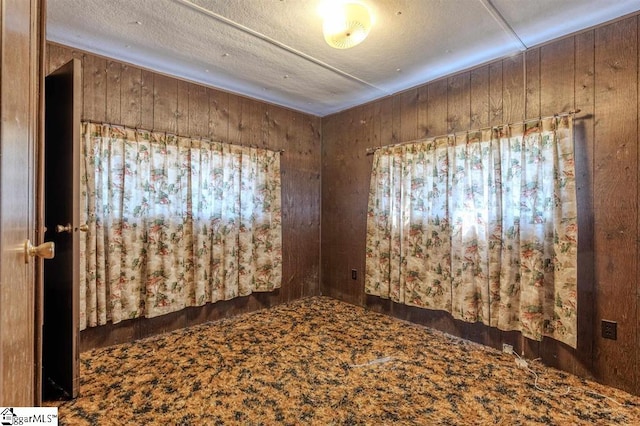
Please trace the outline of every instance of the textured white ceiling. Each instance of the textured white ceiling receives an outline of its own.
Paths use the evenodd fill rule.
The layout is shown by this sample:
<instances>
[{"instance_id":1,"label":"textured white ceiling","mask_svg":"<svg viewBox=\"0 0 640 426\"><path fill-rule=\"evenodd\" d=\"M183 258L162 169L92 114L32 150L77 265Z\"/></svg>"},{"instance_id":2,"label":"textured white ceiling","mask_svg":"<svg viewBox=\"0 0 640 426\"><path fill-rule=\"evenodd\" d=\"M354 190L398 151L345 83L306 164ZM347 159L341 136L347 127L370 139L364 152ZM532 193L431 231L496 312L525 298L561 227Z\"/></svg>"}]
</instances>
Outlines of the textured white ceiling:
<instances>
[{"instance_id":1,"label":"textured white ceiling","mask_svg":"<svg viewBox=\"0 0 640 426\"><path fill-rule=\"evenodd\" d=\"M201 83L321 116L336 112L494 59L511 55L534 45L640 10L640 0L362 0L374 11L376 22L367 39L356 47L345 50L332 49L324 41L318 7L322 0L48 0L47 38L52 41Z\"/></svg>"}]
</instances>

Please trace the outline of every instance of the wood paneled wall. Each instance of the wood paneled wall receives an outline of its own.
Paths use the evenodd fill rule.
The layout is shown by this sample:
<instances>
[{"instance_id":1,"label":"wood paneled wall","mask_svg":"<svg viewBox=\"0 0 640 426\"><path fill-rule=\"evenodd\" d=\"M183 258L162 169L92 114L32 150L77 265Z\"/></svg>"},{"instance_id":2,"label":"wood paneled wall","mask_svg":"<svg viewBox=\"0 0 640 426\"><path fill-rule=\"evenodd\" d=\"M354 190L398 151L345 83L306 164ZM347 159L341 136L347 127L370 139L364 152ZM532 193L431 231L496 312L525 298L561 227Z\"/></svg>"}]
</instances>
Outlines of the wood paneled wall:
<instances>
[{"instance_id":1,"label":"wood paneled wall","mask_svg":"<svg viewBox=\"0 0 640 426\"><path fill-rule=\"evenodd\" d=\"M501 60L418 87L390 97L323 118L322 177L322 293L401 318L434 327L449 333L498 348L507 342L530 358L541 357L546 364L635 393L640 395L640 361L638 213L639 166L638 151L638 14L534 48L514 57ZM576 117L576 159L579 205L579 334L577 351L548 338L539 343L522 337L516 332L503 332L478 324L470 324L455 320L447 313L403 306L364 294L365 238L367 200L372 157L365 154L367 148L553 114L573 109L582 110ZM602 319L618 321L617 341L602 339L600 327ZM351 278L352 268L359 272L356 281Z\"/></svg>"},{"instance_id":2,"label":"wood paneled wall","mask_svg":"<svg viewBox=\"0 0 640 426\"><path fill-rule=\"evenodd\" d=\"M321 122L320 118L177 79L55 44L48 43L48 73L75 57L81 59L83 68L83 119L161 131L166 131L185 136L206 137L226 142L286 150L281 157L283 224L283 281L280 290L270 293L259 293L225 302L219 302L150 319L138 319L86 330L81 333L81 350L127 341L210 320L217 319L274 305L319 293L320 217ZM52 149L52 141L47 141L47 148Z\"/></svg>"}]
</instances>

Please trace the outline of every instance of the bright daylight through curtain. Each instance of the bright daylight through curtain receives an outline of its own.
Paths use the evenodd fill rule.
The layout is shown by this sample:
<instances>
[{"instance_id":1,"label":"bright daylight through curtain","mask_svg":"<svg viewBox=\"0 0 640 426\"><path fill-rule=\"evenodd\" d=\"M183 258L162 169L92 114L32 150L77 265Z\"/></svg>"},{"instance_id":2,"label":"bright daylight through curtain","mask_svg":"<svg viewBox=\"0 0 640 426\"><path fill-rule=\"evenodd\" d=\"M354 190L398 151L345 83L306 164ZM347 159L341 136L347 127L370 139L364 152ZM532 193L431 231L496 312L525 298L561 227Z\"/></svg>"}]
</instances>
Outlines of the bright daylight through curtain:
<instances>
[{"instance_id":1,"label":"bright daylight through curtain","mask_svg":"<svg viewBox=\"0 0 640 426\"><path fill-rule=\"evenodd\" d=\"M280 153L268 150L173 136L168 134L83 122L82 200L84 220L88 225L88 232L81 242L81 287L80 293L81 329L141 316L153 317L193 306L247 295L255 291L270 291L280 287L282 274Z\"/></svg>"},{"instance_id":2,"label":"bright daylight through curtain","mask_svg":"<svg viewBox=\"0 0 640 426\"><path fill-rule=\"evenodd\" d=\"M450 312L455 318L471 322L480 322L504 330L520 330L524 336L538 340L547 335L576 348L577 326L577 216L574 162L573 118L569 116L433 139L422 142L379 149L375 152L368 207L365 292L405 304Z\"/></svg>"}]
</instances>

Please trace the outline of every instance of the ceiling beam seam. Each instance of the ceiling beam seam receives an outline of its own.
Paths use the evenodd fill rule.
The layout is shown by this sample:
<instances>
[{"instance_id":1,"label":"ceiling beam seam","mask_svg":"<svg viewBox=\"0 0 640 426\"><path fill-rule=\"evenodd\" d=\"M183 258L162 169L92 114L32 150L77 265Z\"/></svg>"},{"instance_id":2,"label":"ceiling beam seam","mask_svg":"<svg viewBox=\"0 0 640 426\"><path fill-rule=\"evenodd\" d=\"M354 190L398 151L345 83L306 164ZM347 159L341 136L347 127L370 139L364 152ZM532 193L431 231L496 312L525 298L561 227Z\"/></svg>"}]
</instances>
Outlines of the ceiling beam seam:
<instances>
[{"instance_id":1,"label":"ceiling beam seam","mask_svg":"<svg viewBox=\"0 0 640 426\"><path fill-rule=\"evenodd\" d=\"M504 17L492 2L491 0L479 0L491 15L494 19L503 29L506 32L514 38L520 46L520 50L523 51L527 50L528 47L519 36L512 26L510 24Z\"/></svg>"},{"instance_id":2,"label":"ceiling beam seam","mask_svg":"<svg viewBox=\"0 0 640 426\"><path fill-rule=\"evenodd\" d=\"M173 0L176 2L209 17L268 43L272 45L295 55L314 64L322 67L328 70L346 78L382 92L387 96L392 93L350 74L313 57L297 50L285 44L271 38L263 34L216 13L201 6L195 4L188 0Z\"/></svg>"}]
</instances>

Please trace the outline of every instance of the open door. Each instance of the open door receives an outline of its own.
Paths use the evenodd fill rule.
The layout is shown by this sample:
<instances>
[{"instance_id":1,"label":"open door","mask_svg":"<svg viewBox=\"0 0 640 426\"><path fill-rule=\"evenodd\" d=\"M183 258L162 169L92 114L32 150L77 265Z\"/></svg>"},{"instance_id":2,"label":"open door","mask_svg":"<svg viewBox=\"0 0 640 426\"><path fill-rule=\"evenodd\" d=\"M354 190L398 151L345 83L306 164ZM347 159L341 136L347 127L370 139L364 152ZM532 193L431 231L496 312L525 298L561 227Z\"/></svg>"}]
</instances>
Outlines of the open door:
<instances>
[{"instance_id":1,"label":"open door","mask_svg":"<svg viewBox=\"0 0 640 426\"><path fill-rule=\"evenodd\" d=\"M44 264L44 310L43 341L43 399L75 398L79 391L79 289L80 175L80 127L81 65L79 60L74 59L45 78L44 212L45 240L55 242L57 256Z\"/></svg>"}]
</instances>

